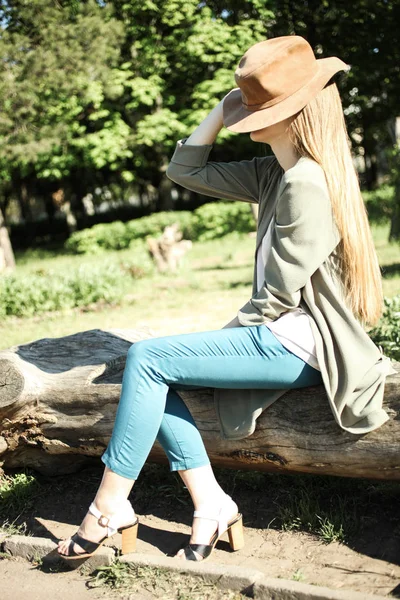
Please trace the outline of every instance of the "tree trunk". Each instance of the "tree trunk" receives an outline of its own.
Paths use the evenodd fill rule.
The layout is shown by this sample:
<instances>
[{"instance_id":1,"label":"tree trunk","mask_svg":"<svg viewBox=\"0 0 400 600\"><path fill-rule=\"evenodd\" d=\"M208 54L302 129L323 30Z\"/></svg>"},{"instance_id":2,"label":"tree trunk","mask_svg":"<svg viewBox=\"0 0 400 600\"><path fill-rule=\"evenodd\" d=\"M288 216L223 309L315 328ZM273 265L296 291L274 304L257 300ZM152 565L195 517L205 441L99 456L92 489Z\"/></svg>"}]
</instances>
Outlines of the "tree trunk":
<instances>
[{"instance_id":1,"label":"tree trunk","mask_svg":"<svg viewBox=\"0 0 400 600\"><path fill-rule=\"evenodd\" d=\"M6 228L2 211L0 210L0 272L7 270L15 270L15 259L7 228Z\"/></svg>"},{"instance_id":2,"label":"tree trunk","mask_svg":"<svg viewBox=\"0 0 400 600\"><path fill-rule=\"evenodd\" d=\"M394 189L395 189L393 205L393 212L391 220L391 224L389 236L389 241L400 241L400 175L398 175L397 182L396 180Z\"/></svg>"},{"instance_id":3,"label":"tree trunk","mask_svg":"<svg viewBox=\"0 0 400 600\"><path fill-rule=\"evenodd\" d=\"M118 401L127 350L133 342L150 336L148 332L136 330L92 330L60 338L43 339L0 352L0 454L4 468L31 467L49 475L72 472L104 452L110 437ZM202 434L212 463L216 466L290 473L299 472L399 480L400 476L400 363L393 363L398 373L388 377L385 389L385 407L391 418L382 427L367 435L358 436L342 431L333 419L322 385L288 392L259 417L255 433L248 438L237 441L221 440L210 388L180 392L189 407ZM149 458L156 462L165 461L161 448L156 443Z\"/></svg>"},{"instance_id":4,"label":"tree trunk","mask_svg":"<svg viewBox=\"0 0 400 600\"><path fill-rule=\"evenodd\" d=\"M155 186L158 191L158 195L156 207L157 212L173 210L174 208L174 202L172 194L172 189L173 185L172 182L165 174L167 168L169 163L169 158L163 155L161 159L162 163L159 172L159 177L160 177L158 185Z\"/></svg>"},{"instance_id":5,"label":"tree trunk","mask_svg":"<svg viewBox=\"0 0 400 600\"><path fill-rule=\"evenodd\" d=\"M33 218L28 191L26 183L22 181L19 187L17 196L22 220L26 222L32 222Z\"/></svg>"},{"instance_id":6,"label":"tree trunk","mask_svg":"<svg viewBox=\"0 0 400 600\"><path fill-rule=\"evenodd\" d=\"M377 173L376 150L376 142L371 132L370 124L365 116L363 119L363 142L365 166L366 170L364 176L366 188L369 190L374 190L377 186Z\"/></svg>"},{"instance_id":7,"label":"tree trunk","mask_svg":"<svg viewBox=\"0 0 400 600\"><path fill-rule=\"evenodd\" d=\"M391 226L389 236L389 241L400 241L400 174L399 170L400 154L400 117L397 117L390 121L389 130L391 135L391 139L393 143L393 147L390 152L389 157L389 164L390 164L395 193L394 192L393 211L391 221Z\"/></svg>"},{"instance_id":8,"label":"tree trunk","mask_svg":"<svg viewBox=\"0 0 400 600\"><path fill-rule=\"evenodd\" d=\"M182 234L178 222L164 228L163 234L158 239L147 237L147 246L150 254L156 265L159 272L164 272L168 270L175 271L180 267L183 257L192 246L191 240L182 240Z\"/></svg>"}]
</instances>

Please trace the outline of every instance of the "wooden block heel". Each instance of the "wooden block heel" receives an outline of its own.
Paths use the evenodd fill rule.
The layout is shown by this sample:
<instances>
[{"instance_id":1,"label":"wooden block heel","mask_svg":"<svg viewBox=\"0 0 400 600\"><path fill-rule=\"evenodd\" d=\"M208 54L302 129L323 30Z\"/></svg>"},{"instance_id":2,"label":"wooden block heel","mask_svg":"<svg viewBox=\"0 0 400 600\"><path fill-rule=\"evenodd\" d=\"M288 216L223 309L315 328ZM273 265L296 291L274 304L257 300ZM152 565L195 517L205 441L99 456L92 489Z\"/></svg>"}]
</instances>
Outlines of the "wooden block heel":
<instances>
[{"instance_id":1,"label":"wooden block heel","mask_svg":"<svg viewBox=\"0 0 400 600\"><path fill-rule=\"evenodd\" d=\"M241 550L244 546L243 523L241 514L228 528L228 533L230 546L233 551Z\"/></svg>"},{"instance_id":2,"label":"wooden block heel","mask_svg":"<svg viewBox=\"0 0 400 600\"><path fill-rule=\"evenodd\" d=\"M236 507L237 511L237 506L228 495L226 500L223 506L216 510L212 507L210 508L206 505L200 508L194 512L194 517L217 521L217 528L210 540L208 544L190 543L182 550L186 560L195 561L201 561L208 560L221 536L226 532L228 533L230 546L233 551L237 551L244 547L244 542L242 516L239 512L235 517L227 520L225 515L227 513L232 515L232 508Z\"/></svg>"},{"instance_id":3,"label":"wooden block heel","mask_svg":"<svg viewBox=\"0 0 400 600\"><path fill-rule=\"evenodd\" d=\"M138 520L136 523L126 528L122 529L122 554L128 554L136 551L136 545L138 529Z\"/></svg>"},{"instance_id":4,"label":"wooden block heel","mask_svg":"<svg viewBox=\"0 0 400 600\"><path fill-rule=\"evenodd\" d=\"M90 541L82 537L77 533L71 536L68 548L68 554L59 551L60 556L68 562L78 561L76 559L86 559L93 555L100 547L106 539L111 537L118 532L122 532L122 553L125 554L135 551L138 525L138 519L128 499L126 500L125 513L129 513L132 520L130 525L120 528L117 527L115 513L110 516L103 515L98 509L93 502L89 507L89 511L97 520L98 525L105 529L107 533L104 537L97 542ZM84 552L76 552L74 548L75 544L81 547Z\"/></svg>"}]
</instances>

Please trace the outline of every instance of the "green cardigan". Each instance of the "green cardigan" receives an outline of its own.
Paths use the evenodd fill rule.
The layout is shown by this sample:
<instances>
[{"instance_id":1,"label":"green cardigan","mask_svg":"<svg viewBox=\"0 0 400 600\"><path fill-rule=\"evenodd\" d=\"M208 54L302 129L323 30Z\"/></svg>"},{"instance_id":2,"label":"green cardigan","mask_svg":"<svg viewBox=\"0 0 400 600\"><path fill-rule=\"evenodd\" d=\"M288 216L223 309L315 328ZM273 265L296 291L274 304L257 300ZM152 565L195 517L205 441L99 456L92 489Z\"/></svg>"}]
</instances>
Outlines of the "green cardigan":
<instances>
[{"instance_id":1,"label":"green cardigan","mask_svg":"<svg viewBox=\"0 0 400 600\"><path fill-rule=\"evenodd\" d=\"M372 341L345 302L337 253L340 236L334 222L328 189L323 169L313 160L302 156L295 165L285 172L280 165L275 156L259 157L244 161L220 162L207 161L212 145L185 145L186 139L179 141L167 170L168 177L185 188L203 194L220 198L259 203L259 215L255 256L273 216L275 216L271 250L265 266L265 283L259 292L256 287L256 264L254 264L253 292L250 300L237 312L237 326L262 325L299 306L309 315L316 345L316 354L329 403L335 419L341 428L354 434L364 434L381 426L389 417L382 407L385 379L388 374L395 373L389 360ZM215 401L222 437L226 439L240 439L251 435L255 429L257 416L288 390L215 390Z\"/></svg>"}]
</instances>

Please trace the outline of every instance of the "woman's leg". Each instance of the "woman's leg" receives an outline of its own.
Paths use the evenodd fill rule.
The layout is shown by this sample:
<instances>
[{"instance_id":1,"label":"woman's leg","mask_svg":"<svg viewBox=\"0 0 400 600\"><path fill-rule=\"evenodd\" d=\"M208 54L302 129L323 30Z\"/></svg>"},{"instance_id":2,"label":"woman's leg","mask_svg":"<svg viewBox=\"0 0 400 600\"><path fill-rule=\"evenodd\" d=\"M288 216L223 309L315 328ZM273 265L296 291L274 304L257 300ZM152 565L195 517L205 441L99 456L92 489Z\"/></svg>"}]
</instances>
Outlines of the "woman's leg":
<instances>
[{"instance_id":1,"label":"woman's leg","mask_svg":"<svg viewBox=\"0 0 400 600\"><path fill-rule=\"evenodd\" d=\"M123 379L121 396L112 437L102 460L115 473L131 479L136 479L149 453L163 421L168 391L176 386L188 386L251 389L284 389L308 386L321 382L321 374L285 348L266 326L254 326L178 335L140 341L129 348ZM178 465L175 470L187 469L183 459L182 466ZM185 420L176 419L183 424Z\"/></svg>"},{"instance_id":2,"label":"woman's leg","mask_svg":"<svg viewBox=\"0 0 400 600\"><path fill-rule=\"evenodd\" d=\"M284 348L265 326L228 329L141 341L132 346L128 353L121 395L112 437L102 460L113 473L112 477L106 472L97 496L99 503L103 504L103 499L117 494L115 490L120 485L126 498L130 487L123 479L135 480L149 452L158 432L163 436L163 421L167 394L170 385L208 386L226 388L279 388L302 387L320 382L320 374ZM186 445L189 436L185 435L186 419L177 419L183 426L183 437L179 447L181 457L172 468L181 471L187 471L187 457L191 455ZM206 466L204 455L200 450L200 458L191 463L190 470ZM98 510L105 511L100 505Z\"/></svg>"},{"instance_id":3,"label":"woman's leg","mask_svg":"<svg viewBox=\"0 0 400 600\"><path fill-rule=\"evenodd\" d=\"M174 389L170 388L168 393L164 415L157 437L158 442L162 445L169 461L170 469L178 471L191 496L195 510L199 510L201 506L211 505L215 509L226 501L225 493L215 478L203 441L191 414L185 403ZM189 544L207 544L215 530L216 525L215 521L193 518L192 532ZM232 505L232 518L238 511L237 505ZM183 549L176 555L185 560Z\"/></svg>"},{"instance_id":4,"label":"woman's leg","mask_svg":"<svg viewBox=\"0 0 400 600\"><path fill-rule=\"evenodd\" d=\"M167 395L166 403L160 427L157 436L157 440L163 448L168 459L171 471L181 471L205 466L210 464L200 433L188 408L175 389L169 388Z\"/></svg>"}]
</instances>

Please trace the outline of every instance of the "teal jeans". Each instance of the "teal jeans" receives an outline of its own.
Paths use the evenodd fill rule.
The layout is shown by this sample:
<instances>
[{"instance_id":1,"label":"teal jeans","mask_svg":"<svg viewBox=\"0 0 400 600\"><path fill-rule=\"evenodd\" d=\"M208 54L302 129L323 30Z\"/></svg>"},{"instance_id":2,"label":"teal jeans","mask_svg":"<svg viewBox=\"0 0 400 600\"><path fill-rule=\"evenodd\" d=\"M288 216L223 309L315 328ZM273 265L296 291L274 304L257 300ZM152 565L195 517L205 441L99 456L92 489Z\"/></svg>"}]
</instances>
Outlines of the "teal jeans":
<instances>
[{"instance_id":1,"label":"teal jeans","mask_svg":"<svg viewBox=\"0 0 400 600\"><path fill-rule=\"evenodd\" d=\"M176 391L180 389L207 387L233 389L279 389L300 388L323 383L320 372L286 349L265 325L229 328L219 330L149 339L137 342L128 351L120 398L111 439L102 458L103 463L117 474L130 479L136 480L156 439L160 442L168 458L171 470L184 470L207 465L209 461L201 436L187 407Z\"/></svg>"}]
</instances>

